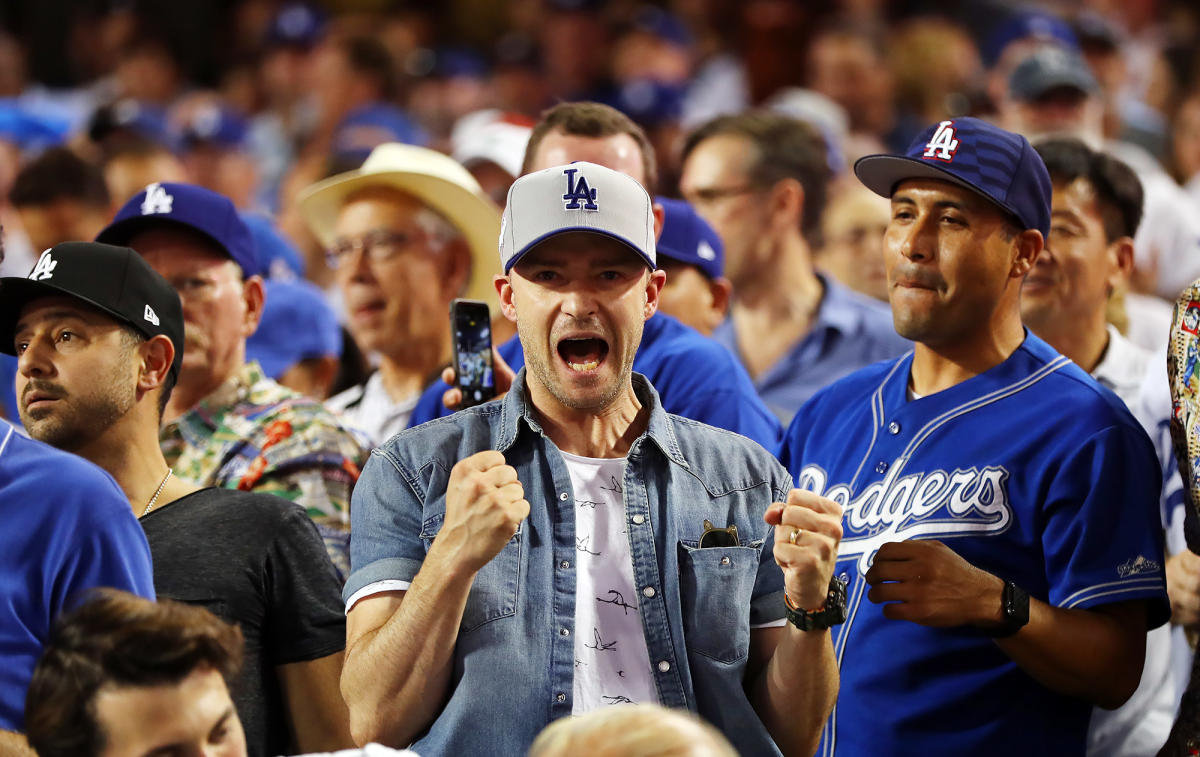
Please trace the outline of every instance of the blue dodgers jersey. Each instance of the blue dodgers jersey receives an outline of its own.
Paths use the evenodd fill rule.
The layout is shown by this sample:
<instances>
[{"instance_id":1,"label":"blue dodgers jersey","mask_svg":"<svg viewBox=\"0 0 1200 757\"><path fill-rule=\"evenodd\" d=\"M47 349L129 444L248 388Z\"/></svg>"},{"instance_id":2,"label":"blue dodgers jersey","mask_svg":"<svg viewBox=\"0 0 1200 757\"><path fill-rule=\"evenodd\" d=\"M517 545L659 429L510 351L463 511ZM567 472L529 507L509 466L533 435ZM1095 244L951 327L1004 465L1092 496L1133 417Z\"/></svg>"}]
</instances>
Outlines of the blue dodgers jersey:
<instances>
[{"instance_id":1,"label":"blue dodgers jersey","mask_svg":"<svg viewBox=\"0 0 1200 757\"><path fill-rule=\"evenodd\" d=\"M940 629L884 618L880 606L867 600L864 574L882 543L912 539L940 539L975 566L1018 584L1034 597L1062 608L1087 608L1118 601L1148 600L1150 628L1169 619L1157 501L1161 478L1150 439L1118 398L1029 332L1022 345L1001 365L944 391L909 402L906 394L913 354L866 368L823 390L801 409L786 433L780 456L800 487L826 495L845 508L837 573L848 580L848 617L832 634L842 677L838 701L823 735L819 755L1083 755L1091 704L1049 691L1026 674L983 633L971 627Z\"/></svg>"},{"instance_id":2,"label":"blue dodgers jersey","mask_svg":"<svg viewBox=\"0 0 1200 757\"><path fill-rule=\"evenodd\" d=\"M10 424L0 420L0 574L0 730L22 730L25 695L34 667L56 617L92 588L106 586L125 590L151 599L155 598L149 544L122 491L107 473L83 459L21 436Z\"/></svg>"},{"instance_id":3,"label":"blue dodgers jersey","mask_svg":"<svg viewBox=\"0 0 1200 757\"><path fill-rule=\"evenodd\" d=\"M659 394L664 409L668 412L741 434L757 442L768 450L776 449L782 434L781 424L757 395L749 376L734 356L718 343L664 313L656 313L645 324L642 340L631 369L645 375ZM410 427L450 414L442 402L442 395L450 387L439 379L424 391L408 422ZM521 342L515 336L496 349L504 360L516 373L525 365Z\"/></svg>"}]
</instances>

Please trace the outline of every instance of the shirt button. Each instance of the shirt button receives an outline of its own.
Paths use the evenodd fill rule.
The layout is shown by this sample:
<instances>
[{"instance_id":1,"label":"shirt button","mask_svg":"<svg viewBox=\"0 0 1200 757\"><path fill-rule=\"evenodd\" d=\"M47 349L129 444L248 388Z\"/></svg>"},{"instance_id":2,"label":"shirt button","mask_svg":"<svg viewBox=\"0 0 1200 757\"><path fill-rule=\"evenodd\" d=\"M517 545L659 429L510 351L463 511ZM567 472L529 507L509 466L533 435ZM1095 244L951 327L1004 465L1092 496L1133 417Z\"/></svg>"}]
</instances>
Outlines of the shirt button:
<instances>
[{"instance_id":1,"label":"shirt button","mask_svg":"<svg viewBox=\"0 0 1200 757\"><path fill-rule=\"evenodd\" d=\"M631 519L634 524L638 525L642 525L645 521L645 517L641 514L634 514Z\"/></svg>"},{"instance_id":2,"label":"shirt button","mask_svg":"<svg viewBox=\"0 0 1200 757\"><path fill-rule=\"evenodd\" d=\"M728 565L732 562L728 556L723 556L720 561L721 566L722 565Z\"/></svg>"},{"instance_id":3,"label":"shirt button","mask_svg":"<svg viewBox=\"0 0 1200 757\"><path fill-rule=\"evenodd\" d=\"M559 632L561 636L566 637L570 635L570 631L569 629L564 627L560 629L560 632Z\"/></svg>"},{"instance_id":4,"label":"shirt button","mask_svg":"<svg viewBox=\"0 0 1200 757\"><path fill-rule=\"evenodd\" d=\"M556 696L556 700L561 703L566 701L566 695L563 693L558 693Z\"/></svg>"},{"instance_id":5,"label":"shirt button","mask_svg":"<svg viewBox=\"0 0 1200 757\"><path fill-rule=\"evenodd\" d=\"M888 464L883 461L878 461L875 467L875 472L881 474L885 473L888 468Z\"/></svg>"},{"instance_id":6,"label":"shirt button","mask_svg":"<svg viewBox=\"0 0 1200 757\"><path fill-rule=\"evenodd\" d=\"M657 667L660 672L665 673L669 671L671 667L669 661L663 660L658 663Z\"/></svg>"},{"instance_id":7,"label":"shirt button","mask_svg":"<svg viewBox=\"0 0 1200 757\"><path fill-rule=\"evenodd\" d=\"M569 496L567 492L563 492L559 494L560 501L564 501L568 500Z\"/></svg>"},{"instance_id":8,"label":"shirt button","mask_svg":"<svg viewBox=\"0 0 1200 757\"><path fill-rule=\"evenodd\" d=\"M899 433L901 429L900 423L894 421L889 424L888 429L890 433L894 435Z\"/></svg>"},{"instance_id":9,"label":"shirt button","mask_svg":"<svg viewBox=\"0 0 1200 757\"><path fill-rule=\"evenodd\" d=\"M560 568L565 569L569 569L570 567L570 563L568 560L564 560L560 562Z\"/></svg>"},{"instance_id":10,"label":"shirt button","mask_svg":"<svg viewBox=\"0 0 1200 757\"><path fill-rule=\"evenodd\" d=\"M648 598L654 597L656 593L655 589L651 586L646 586L642 591L643 595Z\"/></svg>"}]
</instances>

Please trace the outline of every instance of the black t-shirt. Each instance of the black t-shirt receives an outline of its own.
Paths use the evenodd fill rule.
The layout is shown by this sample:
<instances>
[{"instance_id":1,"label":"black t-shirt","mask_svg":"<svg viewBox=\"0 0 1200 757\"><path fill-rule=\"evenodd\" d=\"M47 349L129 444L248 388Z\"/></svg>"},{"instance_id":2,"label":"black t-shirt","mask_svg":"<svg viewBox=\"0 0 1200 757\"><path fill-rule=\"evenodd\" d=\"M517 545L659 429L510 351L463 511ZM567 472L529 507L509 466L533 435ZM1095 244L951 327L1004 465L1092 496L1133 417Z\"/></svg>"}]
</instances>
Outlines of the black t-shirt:
<instances>
[{"instance_id":1,"label":"black t-shirt","mask_svg":"<svg viewBox=\"0 0 1200 757\"><path fill-rule=\"evenodd\" d=\"M339 652L345 646L345 620L338 578L315 527L302 508L279 497L211 487L181 498L141 518L153 559L155 586L158 596L202 606L241 628L245 641L244 668L232 694L246 733L249 757L267 757L291 753L286 703L275 666L313 660Z\"/></svg>"}]
</instances>

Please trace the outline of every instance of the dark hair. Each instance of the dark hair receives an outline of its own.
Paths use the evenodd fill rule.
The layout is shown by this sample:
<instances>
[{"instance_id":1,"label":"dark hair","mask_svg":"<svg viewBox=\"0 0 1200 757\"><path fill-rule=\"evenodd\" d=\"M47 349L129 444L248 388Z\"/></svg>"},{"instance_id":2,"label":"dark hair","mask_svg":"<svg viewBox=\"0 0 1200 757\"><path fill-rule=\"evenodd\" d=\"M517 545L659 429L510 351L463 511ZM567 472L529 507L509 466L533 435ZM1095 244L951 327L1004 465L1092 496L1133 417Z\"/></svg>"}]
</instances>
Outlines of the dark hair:
<instances>
[{"instance_id":1,"label":"dark hair","mask_svg":"<svg viewBox=\"0 0 1200 757\"><path fill-rule=\"evenodd\" d=\"M603 138L626 134L636 142L641 153L644 176L643 185L649 194L654 195L657 188L657 167L654 149L643 129L623 113L607 105L587 101L561 103L544 111L531 133L526 149L522 166L522 173L528 173L541 142L548 133L555 131L572 136Z\"/></svg>"},{"instance_id":2,"label":"dark hair","mask_svg":"<svg viewBox=\"0 0 1200 757\"><path fill-rule=\"evenodd\" d=\"M780 114L764 111L755 111L734 115L720 116L702 125L688 135L683 148L681 162L703 141L712 137L728 135L743 137L756 147L755 160L748 170L748 180L758 187L767 188L784 179L793 178L802 185L805 195L800 229L807 237L815 234L826 202L827 188L831 173L827 157L827 145L820 131L808 123Z\"/></svg>"},{"instance_id":3,"label":"dark hair","mask_svg":"<svg viewBox=\"0 0 1200 757\"><path fill-rule=\"evenodd\" d=\"M376 88L377 99L387 101L394 99L397 93L397 79L394 61L386 46L374 36L359 34L353 34L342 38L337 42L337 46L344 56L351 70L356 74L373 80Z\"/></svg>"},{"instance_id":4,"label":"dark hair","mask_svg":"<svg viewBox=\"0 0 1200 757\"><path fill-rule=\"evenodd\" d=\"M110 205L110 198L102 171L96 166L80 157L69 149L58 147L47 150L22 167L15 178L10 193L10 203L16 207L45 206L61 199L76 200L88 206L107 211Z\"/></svg>"},{"instance_id":5,"label":"dark hair","mask_svg":"<svg viewBox=\"0 0 1200 757\"><path fill-rule=\"evenodd\" d=\"M1053 138L1038 143L1035 148L1045 164L1054 184L1069 184L1081 178L1087 181L1096 193L1107 241L1111 242L1122 237L1132 237L1137 231L1143 212L1143 188L1136 174L1127 164L1103 152L1094 150L1078 139L1070 138Z\"/></svg>"},{"instance_id":6,"label":"dark hair","mask_svg":"<svg viewBox=\"0 0 1200 757\"><path fill-rule=\"evenodd\" d=\"M25 702L25 730L30 744L40 757L95 757L104 749L105 735L95 716L94 696L104 686L154 686L178 684L203 665L217 670L228 686L241 668L243 639L239 628L222 621L203 608L165 600L157 603L113 588L91 591L86 602L57 620L33 674Z\"/></svg>"}]
</instances>

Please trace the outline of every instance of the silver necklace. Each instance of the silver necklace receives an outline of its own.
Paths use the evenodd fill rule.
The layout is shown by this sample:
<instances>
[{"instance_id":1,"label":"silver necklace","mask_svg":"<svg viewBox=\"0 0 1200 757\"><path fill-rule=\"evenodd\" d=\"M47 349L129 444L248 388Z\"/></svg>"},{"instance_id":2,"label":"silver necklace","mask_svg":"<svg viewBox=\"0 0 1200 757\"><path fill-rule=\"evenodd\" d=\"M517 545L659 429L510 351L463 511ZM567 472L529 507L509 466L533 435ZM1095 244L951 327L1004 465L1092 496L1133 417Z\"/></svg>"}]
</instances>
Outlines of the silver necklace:
<instances>
[{"instance_id":1,"label":"silver necklace","mask_svg":"<svg viewBox=\"0 0 1200 757\"><path fill-rule=\"evenodd\" d=\"M168 470L151 499L149 501L140 517L144 517L152 509L163 490L168 480L174 471L169 467Z\"/></svg>"}]
</instances>

